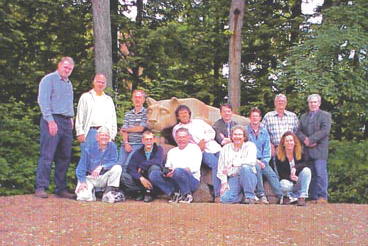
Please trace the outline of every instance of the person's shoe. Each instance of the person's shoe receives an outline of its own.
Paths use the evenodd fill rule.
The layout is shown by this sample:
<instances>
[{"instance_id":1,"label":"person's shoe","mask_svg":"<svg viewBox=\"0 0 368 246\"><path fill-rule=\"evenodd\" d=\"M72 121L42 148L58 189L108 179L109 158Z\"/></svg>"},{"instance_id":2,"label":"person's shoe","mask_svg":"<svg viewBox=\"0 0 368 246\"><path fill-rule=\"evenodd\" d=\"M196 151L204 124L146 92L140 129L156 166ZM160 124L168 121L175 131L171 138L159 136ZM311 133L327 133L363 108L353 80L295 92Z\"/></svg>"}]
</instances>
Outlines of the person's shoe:
<instances>
[{"instance_id":1,"label":"person's shoe","mask_svg":"<svg viewBox=\"0 0 368 246\"><path fill-rule=\"evenodd\" d=\"M262 196L261 198L261 202L264 204L269 204L269 203L266 196Z\"/></svg>"},{"instance_id":2,"label":"person's shoe","mask_svg":"<svg viewBox=\"0 0 368 246\"><path fill-rule=\"evenodd\" d=\"M319 204L328 204L328 201L327 200L323 198L319 198L316 203Z\"/></svg>"},{"instance_id":3,"label":"person's shoe","mask_svg":"<svg viewBox=\"0 0 368 246\"><path fill-rule=\"evenodd\" d=\"M179 201L181 203L191 203L193 200L193 196L189 193L185 195L184 198Z\"/></svg>"},{"instance_id":4,"label":"person's shoe","mask_svg":"<svg viewBox=\"0 0 368 246\"><path fill-rule=\"evenodd\" d=\"M213 202L216 203L220 203L220 196L216 196L218 197L215 197Z\"/></svg>"},{"instance_id":5,"label":"person's shoe","mask_svg":"<svg viewBox=\"0 0 368 246\"><path fill-rule=\"evenodd\" d=\"M146 193L144 196L144 202L152 202L153 200L152 194L150 193Z\"/></svg>"},{"instance_id":6,"label":"person's shoe","mask_svg":"<svg viewBox=\"0 0 368 246\"><path fill-rule=\"evenodd\" d=\"M173 193L170 195L170 200L167 202L172 203L178 203L182 198L181 194L177 192Z\"/></svg>"},{"instance_id":7,"label":"person's shoe","mask_svg":"<svg viewBox=\"0 0 368 246\"><path fill-rule=\"evenodd\" d=\"M135 200L138 201L143 201L145 197L145 195L143 194L139 194L136 198Z\"/></svg>"},{"instance_id":8,"label":"person's shoe","mask_svg":"<svg viewBox=\"0 0 368 246\"><path fill-rule=\"evenodd\" d=\"M297 205L298 206L306 206L305 198L298 198Z\"/></svg>"},{"instance_id":9,"label":"person's shoe","mask_svg":"<svg viewBox=\"0 0 368 246\"><path fill-rule=\"evenodd\" d=\"M60 192L55 194L56 197L59 198L64 198L71 199L75 200L77 198L76 194L69 193L69 192L65 190L65 191Z\"/></svg>"},{"instance_id":10,"label":"person's shoe","mask_svg":"<svg viewBox=\"0 0 368 246\"><path fill-rule=\"evenodd\" d=\"M284 196L283 199L283 205L290 205L290 198L286 196Z\"/></svg>"},{"instance_id":11,"label":"person's shoe","mask_svg":"<svg viewBox=\"0 0 368 246\"><path fill-rule=\"evenodd\" d=\"M298 200L298 198L293 198L293 196L290 200L290 204L293 204L297 202Z\"/></svg>"},{"instance_id":12,"label":"person's shoe","mask_svg":"<svg viewBox=\"0 0 368 246\"><path fill-rule=\"evenodd\" d=\"M38 190L36 190L34 194L35 197L42 198L48 198L48 194L42 189Z\"/></svg>"},{"instance_id":13,"label":"person's shoe","mask_svg":"<svg viewBox=\"0 0 368 246\"><path fill-rule=\"evenodd\" d=\"M244 204L250 204L250 205L255 203L255 199L251 198L245 198L244 200Z\"/></svg>"}]
</instances>

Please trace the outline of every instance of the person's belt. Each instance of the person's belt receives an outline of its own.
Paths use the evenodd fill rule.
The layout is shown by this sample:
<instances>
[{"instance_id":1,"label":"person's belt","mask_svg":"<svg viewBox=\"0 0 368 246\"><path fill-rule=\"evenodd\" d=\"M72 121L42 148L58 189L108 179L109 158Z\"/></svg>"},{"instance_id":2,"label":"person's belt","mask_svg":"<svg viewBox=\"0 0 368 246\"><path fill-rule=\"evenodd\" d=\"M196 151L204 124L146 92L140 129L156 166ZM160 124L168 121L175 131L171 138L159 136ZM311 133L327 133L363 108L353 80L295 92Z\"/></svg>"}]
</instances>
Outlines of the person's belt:
<instances>
[{"instance_id":1,"label":"person's belt","mask_svg":"<svg viewBox=\"0 0 368 246\"><path fill-rule=\"evenodd\" d=\"M94 129L97 130L102 126L94 126L90 127L90 129Z\"/></svg>"},{"instance_id":2,"label":"person's belt","mask_svg":"<svg viewBox=\"0 0 368 246\"><path fill-rule=\"evenodd\" d=\"M67 116L60 114L53 114L53 116L62 117L60 118L68 119L73 118L71 116Z\"/></svg>"}]
</instances>

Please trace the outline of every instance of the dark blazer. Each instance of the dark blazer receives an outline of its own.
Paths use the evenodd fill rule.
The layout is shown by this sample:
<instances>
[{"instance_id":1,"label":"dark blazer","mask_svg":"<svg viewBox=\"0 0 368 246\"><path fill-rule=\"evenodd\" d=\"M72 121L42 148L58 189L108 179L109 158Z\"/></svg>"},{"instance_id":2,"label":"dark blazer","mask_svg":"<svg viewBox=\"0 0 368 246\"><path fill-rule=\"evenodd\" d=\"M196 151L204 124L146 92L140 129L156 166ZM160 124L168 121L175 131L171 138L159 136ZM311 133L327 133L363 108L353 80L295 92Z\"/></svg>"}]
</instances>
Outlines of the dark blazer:
<instances>
[{"instance_id":1,"label":"dark blazer","mask_svg":"<svg viewBox=\"0 0 368 246\"><path fill-rule=\"evenodd\" d=\"M146 160L145 150L144 149L144 145L133 154L127 167L127 173L129 174L135 179L139 180L142 175L142 174L138 172L139 167L140 168L144 171L148 171L149 168L153 165L163 166L163 150L161 146L157 146L155 142L150 156L149 160Z\"/></svg>"},{"instance_id":2,"label":"dark blazer","mask_svg":"<svg viewBox=\"0 0 368 246\"><path fill-rule=\"evenodd\" d=\"M214 123L213 127L216 132L215 140L221 145L221 143L223 139L220 134L221 132L225 137L229 137L227 131L227 129L226 124L222 118L220 119ZM238 125L235 121L231 121L230 124L230 130L233 126Z\"/></svg>"},{"instance_id":3,"label":"dark blazer","mask_svg":"<svg viewBox=\"0 0 368 246\"><path fill-rule=\"evenodd\" d=\"M310 116L310 112L303 114L300 118L299 124L297 132L297 135L302 142L308 137L311 144L316 143L318 144L314 147L308 147L303 144L303 150L304 154L306 154L308 158L316 159L327 160L328 156L328 147L329 141L328 137L331 127L331 114L327 112L319 109L311 120Z\"/></svg>"},{"instance_id":4,"label":"dark blazer","mask_svg":"<svg viewBox=\"0 0 368 246\"><path fill-rule=\"evenodd\" d=\"M296 182L291 180L290 177L291 172L290 165L288 158L286 157L285 161L282 161L277 158L277 155L276 157L276 165L280 180L284 179L294 182L292 183L296 183ZM299 173L304 169L302 168L307 167L307 164L303 161L303 157L301 160L297 161L295 157L294 157L296 172L296 176L299 176Z\"/></svg>"}]
</instances>

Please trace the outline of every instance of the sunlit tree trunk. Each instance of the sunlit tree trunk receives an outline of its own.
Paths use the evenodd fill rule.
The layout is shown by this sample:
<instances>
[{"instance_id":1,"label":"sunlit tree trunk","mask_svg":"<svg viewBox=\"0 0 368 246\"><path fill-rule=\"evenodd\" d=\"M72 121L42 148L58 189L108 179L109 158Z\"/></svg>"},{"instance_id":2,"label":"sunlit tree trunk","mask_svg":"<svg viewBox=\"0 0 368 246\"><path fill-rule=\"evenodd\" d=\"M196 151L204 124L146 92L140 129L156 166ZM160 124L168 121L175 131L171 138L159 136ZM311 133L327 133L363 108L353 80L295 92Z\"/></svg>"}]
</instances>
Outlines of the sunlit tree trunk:
<instances>
[{"instance_id":1,"label":"sunlit tree trunk","mask_svg":"<svg viewBox=\"0 0 368 246\"><path fill-rule=\"evenodd\" d=\"M112 89L112 44L111 31L110 8L110 0L92 0L93 22L94 37L94 41L95 59L96 73L101 73L107 75L107 87Z\"/></svg>"},{"instance_id":2,"label":"sunlit tree trunk","mask_svg":"<svg viewBox=\"0 0 368 246\"><path fill-rule=\"evenodd\" d=\"M241 88L240 83L241 61L241 32L243 23L245 0L232 0L230 12L230 21L229 26L232 33L230 40L229 47L229 69L228 92L229 102L232 104L234 112L239 112L240 102L240 92Z\"/></svg>"}]
</instances>

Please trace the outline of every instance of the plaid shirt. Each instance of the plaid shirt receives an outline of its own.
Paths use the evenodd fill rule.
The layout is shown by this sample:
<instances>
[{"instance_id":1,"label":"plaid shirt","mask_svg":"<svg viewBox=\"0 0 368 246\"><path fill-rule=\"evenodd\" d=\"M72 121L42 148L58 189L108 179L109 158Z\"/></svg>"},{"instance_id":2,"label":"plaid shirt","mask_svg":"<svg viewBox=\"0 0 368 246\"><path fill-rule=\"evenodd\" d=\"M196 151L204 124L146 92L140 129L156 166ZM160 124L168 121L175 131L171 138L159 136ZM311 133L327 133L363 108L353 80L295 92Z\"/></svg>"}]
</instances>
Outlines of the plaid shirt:
<instances>
[{"instance_id":1,"label":"plaid shirt","mask_svg":"<svg viewBox=\"0 0 368 246\"><path fill-rule=\"evenodd\" d=\"M268 131L270 135L270 139L272 144L276 146L278 146L282 136L286 131L292 131L296 133L298 126L299 121L298 120L297 115L289 111L285 110L284 115L281 119L278 115L277 111L273 111L266 113L261 123L261 127L265 127Z\"/></svg>"}]
</instances>

